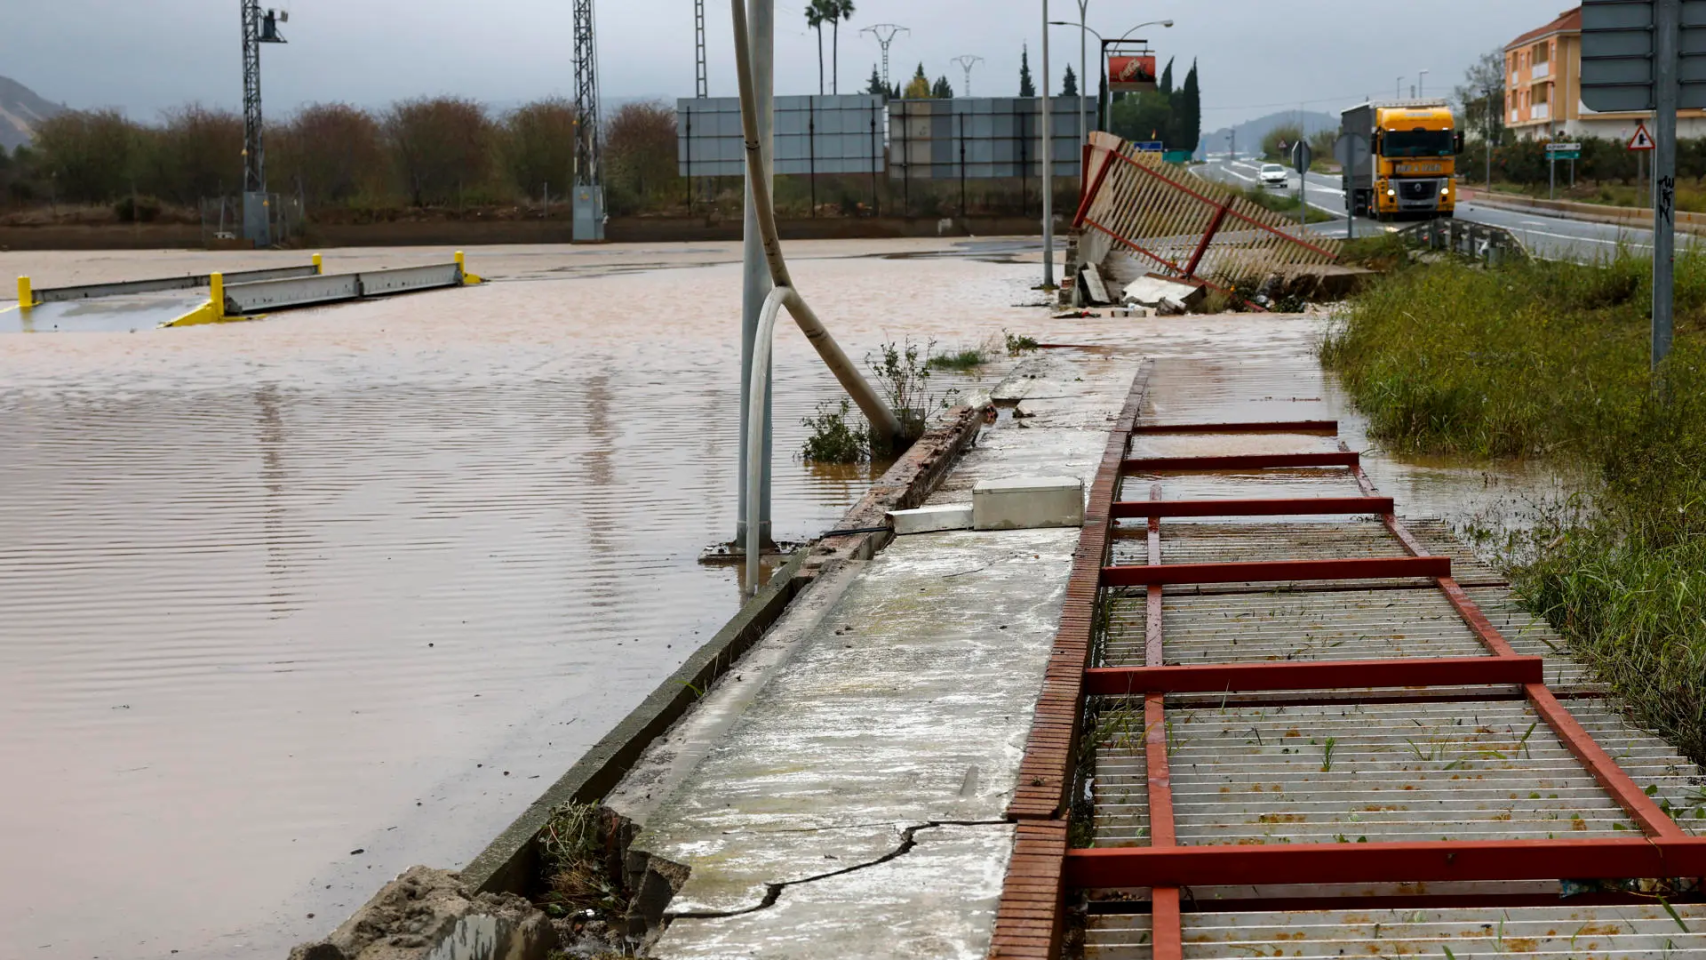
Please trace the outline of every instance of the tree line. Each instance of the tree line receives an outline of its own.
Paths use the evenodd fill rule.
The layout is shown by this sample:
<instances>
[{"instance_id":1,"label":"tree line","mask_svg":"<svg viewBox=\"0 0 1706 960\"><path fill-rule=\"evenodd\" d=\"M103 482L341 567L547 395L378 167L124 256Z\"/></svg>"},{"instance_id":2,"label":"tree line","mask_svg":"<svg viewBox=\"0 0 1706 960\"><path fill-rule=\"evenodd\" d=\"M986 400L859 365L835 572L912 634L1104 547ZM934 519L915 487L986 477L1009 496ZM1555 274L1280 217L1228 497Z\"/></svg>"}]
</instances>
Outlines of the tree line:
<instances>
[{"instance_id":1,"label":"tree line","mask_svg":"<svg viewBox=\"0 0 1706 960\"><path fill-rule=\"evenodd\" d=\"M1168 150L1197 150L1201 136L1201 95L1197 65L1194 60L1182 84L1174 86L1174 62L1170 58L1161 75L1156 90L1133 93L1114 93L1109 116L1111 132L1131 141L1162 141Z\"/></svg>"},{"instance_id":2,"label":"tree line","mask_svg":"<svg viewBox=\"0 0 1706 960\"><path fill-rule=\"evenodd\" d=\"M477 101L455 96L402 100L377 113L342 103L314 104L265 129L266 170L270 192L300 196L310 208L482 205L566 195L573 177L577 115L572 102L559 98L541 99L499 116ZM141 196L181 205L242 191L244 122L238 113L193 104L168 111L154 124L135 123L116 110L69 111L37 124L32 144L0 156L0 195L16 206L44 203L106 204ZM607 197L613 213L639 208L661 195L679 195L675 111L662 103L626 104L611 114L601 130Z\"/></svg>"}]
</instances>

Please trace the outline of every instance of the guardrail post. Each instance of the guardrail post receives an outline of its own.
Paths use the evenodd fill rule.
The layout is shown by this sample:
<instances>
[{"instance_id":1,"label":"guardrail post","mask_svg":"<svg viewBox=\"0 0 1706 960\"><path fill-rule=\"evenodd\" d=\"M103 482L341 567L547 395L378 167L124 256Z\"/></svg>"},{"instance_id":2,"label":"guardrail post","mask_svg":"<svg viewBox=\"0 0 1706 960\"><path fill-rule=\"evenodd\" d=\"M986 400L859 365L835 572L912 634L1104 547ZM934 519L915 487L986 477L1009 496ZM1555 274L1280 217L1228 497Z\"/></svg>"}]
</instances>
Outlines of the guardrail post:
<instances>
[{"instance_id":1,"label":"guardrail post","mask_svg":"<svg viewBox=\"0 0 1706 960\"><path fill-rule=\"evenodd\" d=\"M210 300L215 319L223 320L225 316L225 299L223 287L223 275L219 272L212 272L210 276Z\"/></svg>"},{"instance_id":2,"label":"guardrail post","mask_svg":"<svg viewBox=\"0 0 1706 960\"><path fill-rule=\"evenodd\" d=\"M31 285L31 281L29 277L20 275L18 278L18 299L20 306L26 308L33 305L33 297Z\"/></svg>"},{"instance_id":3,"label":"guardrail post","mask_svg":"<svg viewBox=\"0 0 1706 960\"><path fill-rule=\"evenodd\" d=\"M311 261L317 275L323 275L323 265L321 253L317 252L312 254Z\"/></svg>"}]
</instances>

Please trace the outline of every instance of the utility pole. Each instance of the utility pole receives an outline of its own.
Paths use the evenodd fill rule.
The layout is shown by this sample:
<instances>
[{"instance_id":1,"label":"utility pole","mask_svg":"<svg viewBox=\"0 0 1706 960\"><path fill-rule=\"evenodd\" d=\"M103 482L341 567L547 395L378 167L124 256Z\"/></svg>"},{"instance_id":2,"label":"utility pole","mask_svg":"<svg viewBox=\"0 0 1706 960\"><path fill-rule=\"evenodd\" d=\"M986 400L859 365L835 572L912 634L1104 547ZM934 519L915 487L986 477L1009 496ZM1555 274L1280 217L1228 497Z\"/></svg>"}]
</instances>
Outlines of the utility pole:
<instances>
[{"instance_id":1,"label":"utility pole","mask_svg":"<svg viewBox=\"0 0 1706 960\"><path fill-rule=\"evenodd\" d=\"M1417 87L1419 96L1425 98L1425 77L1430 71L1427 69L1421 69L1418 75L1418 83Z\"/></svg>"},{"instance_id":2,"label":"utility pole","mask_svg":"<svg viewBox=\"0 0 1706 960\"><path fill-rule=\"evenodd\" d=\"M708 98L708 83L705 30L704 0L694 0L696 65L696 98L703 99Z\"/></svg>"},{"instance_id":3,"label":"utility pole","mask_svg":"<svg viewBox=\"0 0 1706 960\"><path fill-rule=\"evenodd\" d=\"M1050 47L1048 31L1048 0L1042 0L1042 75L1040 125L1041 148L1040 155L1041 162L1043 251L1043 290L1054 290L1052 184L1052 122L1050 96Z\"/></svg>"},{"instance_id":4,"label":"utility pole","mask_svg":"<svg viewBox=\"0 0 1706 960\"><path fill-rule=\"evenodd\" d=\"M1493 118L1494 111L1493 90L1490 86L1486 88L1487 140L1485 145L1486 161L1486 178L1484 184L1485 189L1491 190L1491 173L1494 143L1495 129L1496 129ZM1499 117L1501 123L1503 118Z\"/></svg>"},{"instance_id":5,"label":"utility pole","mask_svg":"<svg viewBox=\"0 0 1706 960\"><path fill-rule=\"evenodd\" d=\"M762 306L773 287L750 182L758 178L773 186L774 32L774 0L747 0L748 31L761 169L754 170L749 161L746 171L749 186L745 191L741 341L741 411L748 411L753 360ZM734 544L745 544L748 524L758 522L761 543L773 543L771 525L771 472L774 418L770 416L773 378L766 378L764 404L766 412L764 436L749 438L747 417L741 416L739 453L737 526ZM748 457L760 457L762 465L759 503L747 503L747 483Z\"/></svg>"},{"instance_id":6,"label":"utility pole","mask_svg":"<svg viewBox=\"0 0 1706 960\"><path fill-rule=\"evenodd\" d=\"M599 138L600 116L593 0L573 0L573 63L575 86L575 117L576 129L574 186L572 198L572 239L581 242L598 242L604 239L604 202Z\"/></svg>"},{"instance_id":7,"label":"utility pole","mask_svg":"<svg viewBox=\"0 0 1706 960\"><path fill-rule=\"evenodd\" d=\"M244 99L244 163L242 236L258 247L270 246L270 210L266 186L260 66L260 43L286 43L277 30L277 23L288 18L288 13L282 17L270 9L263 14L258 0L240 0L242 24Z\"/></svg>"},{"instance_id":8,"label":"utility pole","mask_svg":"<svg viewBox=\"0 0 1706 960\"><path fill-rule=\"evenodd\" d=\"M911 33L908 28L890 23L882 23L863 28L861 34L870 33L880 45L882 54L881 65L881 75L883 84L886 90L890 88L889 69L889 52L890 46L895 36L901 33Z\"/></svg>"},{"instance_id":9,"label":"utility pole","mask_svg":"<svg viewBox=\"0 0 1706 960\"><path fill-rule=\"evenodd\" d=\"M1402 89L1403 77L1400 76L1395 79L1395 99L1402 99Z\"/></svg>"},{"instance_id":10,"label":"utility pole","mask_svg":"<svg viewBox=\"0 0 1706 960\"><path fill-rule=\"evenodd\" d=\"M951 61L962 68L964 75L964 96L971 97L971 76L973 67L984 59L979 56L971 55L963 55L955 58Z\"/></svg>"}]
</instances>

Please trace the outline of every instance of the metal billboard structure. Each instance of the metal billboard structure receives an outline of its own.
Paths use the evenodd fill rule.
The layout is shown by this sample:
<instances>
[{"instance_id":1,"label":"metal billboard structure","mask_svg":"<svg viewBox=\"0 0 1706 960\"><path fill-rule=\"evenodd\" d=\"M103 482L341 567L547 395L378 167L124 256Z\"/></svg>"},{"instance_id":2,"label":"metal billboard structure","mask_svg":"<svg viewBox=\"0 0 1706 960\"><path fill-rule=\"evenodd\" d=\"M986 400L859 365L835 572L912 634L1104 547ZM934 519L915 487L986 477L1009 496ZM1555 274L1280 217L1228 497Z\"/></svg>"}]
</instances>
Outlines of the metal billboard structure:
<instances>
[{"instance_id":1,"label":"metal billboard structure","mask_svg":"<svg viewBox=\"0 0 1706 960\"><path fill-rule=\"evenodd\" d=\"M1040 175L1041 103L1040 98L956 98L948 99L906 99L889 101L889 177L897 180L1022 178ZM1079 171L1082 136L1076 96L1053 97L1051 148L1054 176L1076 178Z\"/></svg>"},{"instance_id":2,"label":"metal billboard structure","mask_svg":"<svg viewBox=\"0 0 1706 960\"><path fill-rule=\"evenodd\" d=\"M838 174L868 174L880 172L885 133L882 98L875 95L779 96L774 100L774 173L786 175ZM732 97L680 98L677 107L679 173L687 177L743 176L745 158L739 98Z\"/></svg>"}]
</instances>

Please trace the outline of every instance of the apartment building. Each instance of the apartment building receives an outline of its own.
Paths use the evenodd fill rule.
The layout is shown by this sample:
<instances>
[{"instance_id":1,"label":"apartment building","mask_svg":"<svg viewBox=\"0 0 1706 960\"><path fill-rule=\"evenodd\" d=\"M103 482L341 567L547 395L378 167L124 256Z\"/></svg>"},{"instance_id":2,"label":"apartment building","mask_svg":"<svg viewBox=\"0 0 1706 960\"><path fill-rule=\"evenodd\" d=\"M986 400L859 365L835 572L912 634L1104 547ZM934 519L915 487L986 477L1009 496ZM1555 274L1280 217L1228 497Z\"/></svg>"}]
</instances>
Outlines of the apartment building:
<instances>
[{"instance_id":1,"label":"apartment building","mask_svg":"<svg viewBox=\"0 0 1706 960\"><path fill-rule=\"evenodd\" d=\"M1580 98L1581 37L1581 10L1579 6L1560 14L1554 21L1522 35L1505 46L1505 123L1522 137L1540 139L1571 139L1583 137L1631 138L1639 122L1652 116L1652 112L1595 112L1584 105ZM1706 110L1678 110L1678 137L1706 137Z\"/></svg>"}]
</instances>

